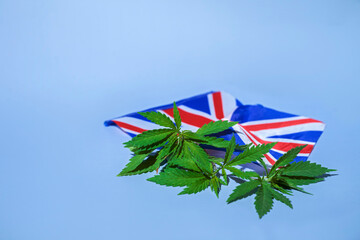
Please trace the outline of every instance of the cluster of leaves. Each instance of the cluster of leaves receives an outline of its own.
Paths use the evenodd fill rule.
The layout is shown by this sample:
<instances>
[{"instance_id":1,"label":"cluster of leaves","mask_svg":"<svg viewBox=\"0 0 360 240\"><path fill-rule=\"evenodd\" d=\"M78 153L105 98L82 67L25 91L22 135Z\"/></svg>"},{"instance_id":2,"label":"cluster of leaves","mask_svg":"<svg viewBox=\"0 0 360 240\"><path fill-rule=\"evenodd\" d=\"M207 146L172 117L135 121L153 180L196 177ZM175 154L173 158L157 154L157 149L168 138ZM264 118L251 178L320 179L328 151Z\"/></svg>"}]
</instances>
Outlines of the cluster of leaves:
<instances>
[{"instance_id":1,"label":"cluster of leaves","mask_svg":"<svg viewBox=\"0 0 360 240\"><path fill-rule=\"evenodd\" d=\"M124 144L135 154L118 176L127 176L141 174L161 170L160 173L147 180L161 185L185 188L178 194L194 194L209 188L218 196L222 186L228 186L230 178L239 183L227 200L228 204L255 194L255 208L260 218L272 209L274 198L292 208L291 201L284 195L292 195L293 190L307 193L299 186L320 182L329 175L327 173L334 170L326 168L314 163L306 162L292 162L297 155L305 146L293 148L285 154L270 168L263 161L264 156L276 143L253 146L236 144L234 137L229 141L209 135L224 131L238 123L236 122L221 121L211 122L204 125L195 132L181 129L181 118L177 106L174 102L173 114L175 123L167 116L158 112L140 112L139 114L164 128L146 131L136 136ZM264 167L265 173L261 175L255 172L244 172L238 166L252 162L258 162ZM227 150L224 158L210 156L204 149L208 146ZM236 150L242 152L234 157Z\"/></svg>"}]
</instances>

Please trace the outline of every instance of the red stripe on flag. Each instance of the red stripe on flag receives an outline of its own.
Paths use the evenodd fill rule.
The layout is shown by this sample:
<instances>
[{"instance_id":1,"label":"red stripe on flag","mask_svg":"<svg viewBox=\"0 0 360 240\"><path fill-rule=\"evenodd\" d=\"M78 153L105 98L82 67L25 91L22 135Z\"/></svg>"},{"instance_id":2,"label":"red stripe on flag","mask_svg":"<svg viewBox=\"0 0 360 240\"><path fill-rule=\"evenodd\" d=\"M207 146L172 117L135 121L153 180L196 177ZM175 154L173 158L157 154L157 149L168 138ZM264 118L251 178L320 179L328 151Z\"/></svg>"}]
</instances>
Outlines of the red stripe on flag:
<instances>
[{"instance_id":1,"label":"red stripe on flag","mask_svg":"<svg viewBox=\"0 0 360 240\"><path fill-rule=\"evenodd\" d=\"M286 152L296 147L306 145L304 144L293 143L287 142L279 142L271 149L273 149ZM272 143L273 142L267 141L266 141L256 136L252 133L249 133L252 137L258 141L259 143L264 144ZM314 147L314 145L308 145L299 153L311 153Z\"/></svg>"},{"instance_id":2,"label":"red stripe on flag","mask_svg":"<svg viewBox=\"0 0 360 240\"><path fill-rule=\"evenodd\" d=\"M267 130L268 129L278 128L291 126L308 123L321 123L323 122L313 119L299 119L301 120L286 121L282 122L270 123L261 124L251 125L240 125L244 128L249 131ZM279 121L281 121L280 119Z\"/></svg>"},{"instance_id":3,"label":"red stripe on flag","mask_svg":"<svg viewBox=\"0 0 360 240\"><path fill-rule=\"evenodd\" d=\"M284 142L278 142L273 148L273 149L282 151L286 152L292 149L293 148L305 145L305 144L288 143ZM299 153L304 153L309 154L311 153L314 147L314 145L308 145Z\"/></svg>"},{"instance_id":4,"label":"red stripe on flag","mask_svg":"<svg viewBox=\"0 0 360 240\"><path fill-rule=\"evenodd\" d=\"M275 161L270 157L267 155L271 155L269 153L264 155L265 157L271 165L274 165L275 163Z\"/></svg>"},{"instance_id":5,"label":"red stripe on flag","mask_svg":"<svg viewBox=\"0 0 360 240\"><path fill-rule=\"evenodd\" d=\"M203 126L203 125L214 121L210 119L199 115L198 115L185 111L179 108L178 108L182 122L199 128ZM172 117L174 117L173 114L173 108L169 109L163 110L165 113Z\"/></svg>"},{"instance_id":6,"label":"red stripe on flag","mask_svg":"<svg viewBox=\"0 0 360 240\"><path fill-rule=\"evenodd\" d=\"M215 113L217 119L219 119L219 120L224 118L223 105L222 101L221 92L216 92L212 94L213 98Z\"/></svg>"},{"instance_id":7,"label":"red stripe on flag","mask_svg":"<svg viewBox=\"0 0 360 240\"><path fill-rule=\"evenodd\" d=\"M144 129L122 122L113 120L114 123L121 128L127 129L133 131L140 133L141 133L143 132L148 130Z\"/></svg>"}]
</instances>

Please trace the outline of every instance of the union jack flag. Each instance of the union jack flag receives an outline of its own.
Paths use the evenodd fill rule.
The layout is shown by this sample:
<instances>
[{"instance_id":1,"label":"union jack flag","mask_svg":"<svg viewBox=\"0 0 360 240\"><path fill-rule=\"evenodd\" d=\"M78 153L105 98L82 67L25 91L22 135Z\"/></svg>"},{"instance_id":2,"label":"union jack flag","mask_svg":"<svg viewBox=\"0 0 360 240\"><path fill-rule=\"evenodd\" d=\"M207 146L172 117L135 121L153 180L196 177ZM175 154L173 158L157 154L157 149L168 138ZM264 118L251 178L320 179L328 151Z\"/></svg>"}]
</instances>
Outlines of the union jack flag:
<instances>
[{"instance_id":1,"label":"union jack flag","mask_svg":"<svg viewBox=\"0 0 360 240\"><path fill-rule=\"evenodd\" d=\"M271 166L286 152L291 149L298 146L307 145L298 155L294 161L306 161L323 131L325 126L323 122L306 117L282 112L265 107L261 105L244 105L238 100L229 94L224 92L216 91L218 92L210 92L178 101L176 101L182 121L182 129L195 131L202 126L212 121L225 120L240 122L227 131L223 132L218 136L228 140L234 135L236 139L237 144L242 145L251 143L255 145L278 142L265 157L264 161ZM105 121L105 126L116 126L131 137L148 130L160 128L160 127L137 113L131 113L120 117ZM153 111L157 111L165 114L173 120L173 105L169 104L145 110L141 112ZM208 153L214 155L221 155L224 151L212 149L207 149ZM255 170L256 166L251 164L245 167Z\"/></svg>"}]
</instances>

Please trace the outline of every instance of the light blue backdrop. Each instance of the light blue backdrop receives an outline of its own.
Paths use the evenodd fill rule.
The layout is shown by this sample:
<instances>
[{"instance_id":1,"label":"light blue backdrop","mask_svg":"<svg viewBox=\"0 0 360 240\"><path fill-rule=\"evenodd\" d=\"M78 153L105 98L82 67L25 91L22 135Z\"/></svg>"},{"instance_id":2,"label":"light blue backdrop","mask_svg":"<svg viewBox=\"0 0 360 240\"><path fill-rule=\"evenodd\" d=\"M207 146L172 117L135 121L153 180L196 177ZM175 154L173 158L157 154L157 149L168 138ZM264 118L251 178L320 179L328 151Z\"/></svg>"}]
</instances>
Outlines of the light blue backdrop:
<instances>
[{"instance_id":1,"label":"light blue backdrop","mask_svg":"<svg viewBox=\"0 0 360 240\"><path fill-rule=\"evenodd\" d=\"M360 2L355 0L313 1L107 1L44 1L0 1L0 195L0 240L143 239L332 239L360 239L360 196L359 163L360 83ZM165 188L144 180L152 174L133 177L115 177L130 158L130 152L121 146L128 138L115 128L104 128L103 120L203 93L211 90L225 90L246 104L260 103L269 107L322 120L328 125L309 159L339 170L339 176L330 178L325 182L307 188L314 196L297 194L293 197L294 211L277 203L271 213L259 221L251 198L229 205L224 202L234 186L224 188L219 200L209 191L193 196L176 196L180 189Z\"/></svg>"}]
</instances>

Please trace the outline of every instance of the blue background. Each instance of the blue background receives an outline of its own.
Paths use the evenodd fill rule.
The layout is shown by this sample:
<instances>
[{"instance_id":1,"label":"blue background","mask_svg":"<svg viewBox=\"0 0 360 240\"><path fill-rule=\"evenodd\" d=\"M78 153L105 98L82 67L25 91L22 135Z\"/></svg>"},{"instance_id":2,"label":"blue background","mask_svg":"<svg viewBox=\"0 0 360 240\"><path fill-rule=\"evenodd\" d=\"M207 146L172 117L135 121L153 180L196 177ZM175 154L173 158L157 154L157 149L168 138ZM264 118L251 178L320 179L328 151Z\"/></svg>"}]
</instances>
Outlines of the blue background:
<instances>
[{"instance_id":1,"label":"blue background","mask_svg":"<svg viewBox=\"0 0 360 240\"><path fill-rule=\"evenodd\" d=\"M355 0L299 1L107 1L0 1L0 184L0 240L128 239L360 239L360 214L359 145L360 35L360 2ZM121 145L128 138L115 128L104 128L103 120L206 92L212 90L225 90L246 104L261 104L279 110L323 120L328 125L309 159L338 170L339 175L324 182L305 188L315 196L298 193L293 197L294 211L276 202L272 212L259 221L251 198L228 205L224 202L234 186L223 189L219 200L208 190L198 195L176 196L180 189L163 187L144 180L153 174L130 177L115 177L130 158L130 152Z\"/></svg>"}]
</instances>

